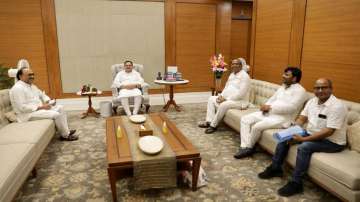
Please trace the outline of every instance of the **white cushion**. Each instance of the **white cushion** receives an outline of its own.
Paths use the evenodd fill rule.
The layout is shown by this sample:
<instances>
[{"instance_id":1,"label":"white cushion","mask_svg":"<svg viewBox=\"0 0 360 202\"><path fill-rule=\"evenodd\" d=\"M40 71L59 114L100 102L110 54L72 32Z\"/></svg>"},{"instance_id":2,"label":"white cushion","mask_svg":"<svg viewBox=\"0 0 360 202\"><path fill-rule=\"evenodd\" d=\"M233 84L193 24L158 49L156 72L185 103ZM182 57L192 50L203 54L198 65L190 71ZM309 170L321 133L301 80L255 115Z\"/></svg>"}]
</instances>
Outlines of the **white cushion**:
<instances>
[{"instance_id":1,"label":"white cushion","mask_svg":"<svg viewBox=\"0 0 360 202\"><path fill-rule=\"evenodd\" d=\"M49 119L46 119L42 120L32 121L20 123L11 123L0 129L0 145L18 143L39 143L41 139L42 139L44 135L51 135L50 139L54 133L54 122Z\"/></svg>"},{"instance_id":2,"label":"white cushion","mask_svg":"<svg viewBox=\"0 0 360 202\"><path fill-rule=\"evenodd\" d=\"M350 149L355 151L360 152L360 121L359 121L349 126L348 125L347 134L348 142ZM360 168L359 169L360 171Z\"/></svg>"},{"instance_id":3,"label":"white cushion","mask_svg":"<svg viewBox=\"0 0 360 202\"><path fill-rule=\"evenodd\" d=\"M0 169L0 201L11 201L18 189L22 184L27 177L27 174L32 170L33 164L35 164L34 160L35 154L35 149L34 144L22 143L14 144L0 145L0 160L1 164Z\"/></svg>"}]
</instances>

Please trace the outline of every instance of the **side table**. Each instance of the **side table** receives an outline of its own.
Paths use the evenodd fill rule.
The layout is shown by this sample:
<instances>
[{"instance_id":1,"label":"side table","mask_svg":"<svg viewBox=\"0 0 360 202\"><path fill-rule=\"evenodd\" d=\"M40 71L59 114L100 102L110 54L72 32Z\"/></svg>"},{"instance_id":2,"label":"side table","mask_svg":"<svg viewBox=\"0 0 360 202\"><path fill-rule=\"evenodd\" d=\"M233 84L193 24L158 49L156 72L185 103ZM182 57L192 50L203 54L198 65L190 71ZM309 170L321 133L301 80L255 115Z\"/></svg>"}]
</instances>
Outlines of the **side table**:
<instances>
[{"instance_id":1,"label":"side table","mask_svg":"<svg viewBox=\"0 0 360 202\"><path fill-rule=\"evenodd\" d=\"M92 102L91 97L94 96L101 95L102 93L102 91L92 92L87 92L83 93L80 91L79 91L75 94L82 96L87 96L88 98L88 108L86 112L84 112L82 117L81 118L83 119L89 116L92 116L98 118L100 113L96 112L94 108L92 106Z\"/></svg>"},{"instance_id":2,"label":"side table","mask_svg":"<svg viewBox=\"0 0 360 202\"><path fill-rule=\"evenodd\" d=\"M174 99L174 86L177 85L183 85L189 83L189 80L175 81L158 80L154 80L154 83L161 85L168 85L170 89L169 94L169 98L170 98L163 108L163 110L165 113L168 109L170 105L173 105L178 113L180 110L180 108L176 103Z\"/></svg>"}]
</instances>

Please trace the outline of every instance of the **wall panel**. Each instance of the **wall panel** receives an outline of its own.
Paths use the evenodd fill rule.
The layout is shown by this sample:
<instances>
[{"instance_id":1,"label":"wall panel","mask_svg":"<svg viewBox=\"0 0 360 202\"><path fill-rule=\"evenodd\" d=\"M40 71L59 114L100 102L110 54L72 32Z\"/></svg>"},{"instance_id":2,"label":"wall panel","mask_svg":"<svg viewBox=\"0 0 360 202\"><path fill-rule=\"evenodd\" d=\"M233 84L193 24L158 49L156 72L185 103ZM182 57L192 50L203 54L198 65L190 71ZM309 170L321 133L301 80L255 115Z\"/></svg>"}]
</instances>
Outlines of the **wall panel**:
<instances>
[{"instance_id":1,"label":"wall panel","mask_svg":"<svg viewBox=\"0 0 360 202\"><path fill-rule=\"evenodd\" d=\"M231 31L231 59L242 57L243 58L248 62L249 60L250 43L251 25L251 20L232 20Z\"/></svg>"},{"instance_id":2,"label":"wall panel","mask_svg":"<svg viewBox=\"0 0 360 202\"><path fill-rule=\"evenodd\" d=\"M253 77L257 79L264 80L277 83L281 83L281 75L284 68L288 65L289 47L291 28L293 1L291 0L257 0L256 26L254 58Z\"/></svg>"},{"instance_id":3,"label":"wall panel","mask_svg":"<svg viewBox=\"0 0 360 202\"><path fill-rule=\"evenodd\" d=\"M252 2L233 2L232 9L231 35L231 59L242 57L249 63L250 49L251 40L250 42L251 35L252 15L252 6L253 6Z\"/></svg>"},{"instance_id":4,"label":"wall panel","mask_svg":"<svg viewBox=\"0 0 360 202\"><path fill-rule=\"evenodd\" d=\"M179 87L179 89L191 89L191 91L210 91L209 85L213 78L213 74L210 70L209 63L209 59L211 55L215 54L216 46L216 22L217 8L216 4L205 4L183 3L176 3L176 64L182 73L183 77L191 81L189 84Z\"/></svg>"},{"instance_id":5,"label":"wall panel","mask_svg":"<svg viewBox=\"0 0 360 202\"><path fill-rule=\"evenodd\" d=\"M336 96L358 102L360 102L360 49L360 31L359 27L360 17L360 1L354 0L341 1L333 0L307 0L307 6L305 24L303 50L301 63L304 74L303 81L304 86L308 89L312 89L313 84L316 79L320 77L327 77L333 80L334 84L334 92Z\"/></svg>"},{"instance_id":6,"label":"wall panel","mask_svg":"<svg viewBox=\"0 0 360 202\"><path fill-rule=\"evenodd\" d=\"M34 71L36 75L35 85L49 93L49 83L48 78L44 44L42 18L40 1L26 0L8 0L6 1L0 1L0 57L0 63L13 67L17 65L17 61L22 58L28 59L31 67Z\"/></svg>"}]
</instances>

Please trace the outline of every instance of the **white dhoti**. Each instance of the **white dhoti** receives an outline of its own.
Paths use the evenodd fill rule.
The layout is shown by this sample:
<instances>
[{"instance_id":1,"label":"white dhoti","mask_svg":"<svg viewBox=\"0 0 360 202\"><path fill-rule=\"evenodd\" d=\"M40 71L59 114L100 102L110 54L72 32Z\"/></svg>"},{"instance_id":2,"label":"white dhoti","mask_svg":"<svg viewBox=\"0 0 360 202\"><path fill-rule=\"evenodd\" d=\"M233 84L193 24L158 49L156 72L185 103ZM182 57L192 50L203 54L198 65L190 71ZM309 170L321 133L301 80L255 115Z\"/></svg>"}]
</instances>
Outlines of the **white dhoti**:
<instances>
[{"instance_id":1,"label":"white dhoti","mask_svg":"<svg viewBox=\"0 0 360 202\"><path fill-rule=\"evenodd\" d=\"M253 148L256 143L260 137L262 131L266 129L274 128L278 128L282 126L282 125L289 120L283 116L274 114L262 115L264 114L260 111L256 112L243 116L240 121L240 131L241 147L244 148Z\"/></svg>"},{"instance_id":2,"label":"white dhoti","mask_svg":"<svg viewBox=\"0 0 360 202\"><path fill-rule=\"evenodd\" d=\"M129 98L133 97L134 99L134 104L133 115L134 115L138 114L142 101L142 94L140 90L140 89L137 88L129 90L130 89L121 89L117 98L120 99L122 105L127 115L130 116L132 115L130 110L129 103Z\"/></svg>"},{"instance_id":3,"label":"white dhoti","mask_svg":"<svg viewBox=\"0 0 360 202\"><path fill-rule=\"evenodd\" d=\"M244 105L244 101L239 100L239 101L228 100L221 103L216 102L217 96L211 96L208 100L207 109L206 122L209 122L211 127L216 127L223 118L228 109L240 109L243 107L247 107L242 105Z\"/></svg>"},{"instance_id":4,"label":"white dhoti","mask_svg":"<svg viewBox=\"0 0 360 202\"><path fill-rule=\"evenodd\" d=\"M68 126L67 117L67 116L64 110L63 111L63 106L59 105L55 105L57 106L53 106L51 109L47 110L39 110L31 113L30 116L30 120L49 119L53 119L55 122L56 127L58 131L62 137L66 137L69 135L70 131Z\"/></svg>"}]
</instances>

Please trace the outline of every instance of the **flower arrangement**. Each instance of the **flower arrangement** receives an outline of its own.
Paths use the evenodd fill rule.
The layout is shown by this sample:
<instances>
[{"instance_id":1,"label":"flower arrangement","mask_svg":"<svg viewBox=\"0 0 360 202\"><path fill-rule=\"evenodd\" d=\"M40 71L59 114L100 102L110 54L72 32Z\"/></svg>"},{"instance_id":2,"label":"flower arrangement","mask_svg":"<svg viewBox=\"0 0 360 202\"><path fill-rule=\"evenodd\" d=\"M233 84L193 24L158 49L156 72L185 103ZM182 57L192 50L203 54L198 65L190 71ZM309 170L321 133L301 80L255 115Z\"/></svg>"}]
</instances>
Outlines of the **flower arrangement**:
<instances>
[{"instance_id":1,"label":"flower arrangement","mask_svg":"<svg viewBox=\"0 0 360 202\"><path fill-rule=\"evenodd\" d=\"M92 84L87 84L89 85L83 85L81 89L81 93L85 93L96 92L98 91L97 88L96 88L92 86L90 85Z\"/></svg>"},{"instance_id":2,"label":"flower arrangement","mask_svg":"<svg viewBox=\"0 0 360 202\"><path fill-rule=\"evenodd\" d=\"M218 54L218 56L214 55L214 56L210 58L210 63L211 65L213 73L214 71L215 77L216 79L220 79L225 71L227 71L227 67L226 69L227 63L224 62L224 56L222 54Z\"/></svg>"}]
</instances>

